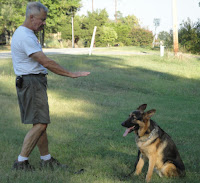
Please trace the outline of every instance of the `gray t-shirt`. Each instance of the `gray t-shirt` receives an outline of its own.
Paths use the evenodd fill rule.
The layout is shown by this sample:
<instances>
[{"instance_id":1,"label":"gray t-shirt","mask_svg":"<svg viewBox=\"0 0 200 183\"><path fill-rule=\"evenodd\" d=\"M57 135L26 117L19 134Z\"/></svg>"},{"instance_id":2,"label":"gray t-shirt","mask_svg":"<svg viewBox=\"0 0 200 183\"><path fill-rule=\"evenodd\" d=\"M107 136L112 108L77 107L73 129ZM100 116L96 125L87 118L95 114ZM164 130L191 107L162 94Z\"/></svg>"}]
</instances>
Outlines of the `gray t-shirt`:
<instances>
[{"instance_id":1,"label":"gray t-shirt","mask_svg":"<svg viewBox=\"0 0 200 183\"><path fill-rule=\"evenodd\" d=\"M30 57L29 56L34 53L42 51L42 48L38 40L33 31L23 26L19 26L16 30L12 38L11 47L12 58L14 71L17 76L32 74L37 74L41 73L45 74L47 73L47 69L44 67L38 62L34 60Z\"/></svg>"}]
</instances>

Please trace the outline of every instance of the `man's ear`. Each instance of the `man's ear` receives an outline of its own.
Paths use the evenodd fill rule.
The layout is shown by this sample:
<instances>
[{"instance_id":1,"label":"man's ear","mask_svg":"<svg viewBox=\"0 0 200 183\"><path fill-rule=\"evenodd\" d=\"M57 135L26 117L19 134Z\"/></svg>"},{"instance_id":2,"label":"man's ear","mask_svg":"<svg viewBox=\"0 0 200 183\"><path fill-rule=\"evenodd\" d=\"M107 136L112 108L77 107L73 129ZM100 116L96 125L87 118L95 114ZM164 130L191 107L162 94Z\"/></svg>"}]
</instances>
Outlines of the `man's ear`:
<instances>
[{"instance_id":1,"label":"man's ear","mask_svg":"<svg viewBox=\"0 0 200 183\"><path fill-rule=\"evenodd\" d=\"M29 19L32 20L33 20L34 16L35 15L29 15Z\"/></svg>"}]
</instances>

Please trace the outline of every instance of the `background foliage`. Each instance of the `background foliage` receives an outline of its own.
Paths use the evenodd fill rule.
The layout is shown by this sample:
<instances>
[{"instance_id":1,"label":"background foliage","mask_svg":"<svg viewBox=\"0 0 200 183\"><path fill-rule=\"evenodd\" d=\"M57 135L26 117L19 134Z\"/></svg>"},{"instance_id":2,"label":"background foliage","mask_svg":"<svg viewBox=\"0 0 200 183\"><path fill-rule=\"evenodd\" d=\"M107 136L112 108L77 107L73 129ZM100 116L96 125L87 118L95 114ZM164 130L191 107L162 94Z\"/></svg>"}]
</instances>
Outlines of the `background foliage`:
<instances>
[{"instance_id":1,"label":"background foliage","mask_svg":"<svg viewBox=\"0 0 200 183\"><path fill-rule=\"evenodd\" d=\"M46 40L51 39L52 32L53 33L61 32L62 37L60 38L63 40L71 40L72 33L71 28L71 17L74 16L74 27L75 43L82 42L82 45L86 46L90 46L91 37L93 32L94 26L97 26L96 38L95 43L96 46L112 46L118 44L127 46L134 45L140 45L147 46L151 44L152 40L149 39L149 35L144 34L142 39L146 39L145 41L141 41L141 34L136 30L139 28L143 30L143 28L140 28L139 21L134 15L125 17L124 18L120 12L118 12L118 22L116 23L108 19L108 14L105 9L101 10L97 10L93 12L88 12L87 16L79 16L75 14L81 7L81 0L56 0L52 1L46 0L41 0L41 3L48 7L49 11L47 21L46 19L45 37ZM0 8L0 18L1 22L0 29L0 34L5 32L11 36L17 27L23 23L25 16L25 12L27 0L18 0L16 4L14 0L4 1L0 0L1 5ZM133 38L132 34L136 33ZM145 30L143 32L147 33ZM151 32L148 33L152 34ZM135 41L138 40L139 42Z\"/></svg>"},{"instance_id":2,"label":"background foliage","mask_svg":"<svg viewBox=\"0 0 200 183\"><path fill-rule=\"evenodd\" d=\"M180 24L179 33L178 31L179 41L181 51L186 52L196 53L200 53L200 18L197 22L193 23L189 18L185 21L184 21ZM160 35L158 36L160 40L164 41L166 47L167 46L168 48L172 48L173 42L173 33L171 29L170 33L164 31L158 34Z\"/></svg>"},{"instance_id":3,"label":"background foliage","mask_svg":"<svg viewBox=\"0 0 200 183\"><path fill-rule=\"evenodd\" d=\"M88 12L86 16L78 16L77 13L81 7L81 0L55 0L53 1L45 0L40 1L49 8L48 17L46 21L45 36L45 42L49 45L66 46L72 44L68 44L71 40L72 35L71 18L74 17L74 26L75 44L78 46L89 46L91 39L94 27L97 26L97 29L95 41L95 46L112 46L116 45L123 46L151 46L154 36L152 32L140 26L139 21L134 15L130 15L124 18L121 12L117 12L118 21L116 22L109 20L107 11L105 9L92 12ZM6 0L8 1L0 0L0 34L6 35L10 38L17 27L23 23L25 16L25 11L28 0ZM179 40L181 51L195 53L200 53L200 20L194 23L189 19L181 23L179 30ZM171 50L173 43L173 36L172 31L168 32L163 31L159 33L157 42L163 41L165 46ZM56 34L61 31L61 37L53 37L52 34ZM10 39L6 41L9 43Z\"/></svg>"}]
</instances>

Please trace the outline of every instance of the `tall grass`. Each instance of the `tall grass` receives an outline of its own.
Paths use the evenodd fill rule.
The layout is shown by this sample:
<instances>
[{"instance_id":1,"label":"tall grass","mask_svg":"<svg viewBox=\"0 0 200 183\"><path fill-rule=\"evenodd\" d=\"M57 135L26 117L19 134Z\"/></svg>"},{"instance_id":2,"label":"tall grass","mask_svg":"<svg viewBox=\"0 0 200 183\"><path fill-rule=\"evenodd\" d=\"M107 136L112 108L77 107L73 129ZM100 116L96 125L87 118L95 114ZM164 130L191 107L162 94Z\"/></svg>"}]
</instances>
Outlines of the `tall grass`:
<instances>
[{"instance_id":1,"label":"tall grass","mask_svg":"<svg viewBox=\"0 0 200 183\"><path fill-rule=\"evenodd\" d=\"M15 88L14 86L15 78L12 67L12 63L10 59L6 59L0 60L0 164L0 182L4 183L37 183L63 183L67 182L74 183L93 183L144 182L147 169L146 165L141 176L124 178L133 168L137 153L137 149L134 140L134 134L130 134L125 138L122 137L124 129L121 125L131 111L137 108L140 104L147 103L148 109L155 108L157 111L153 118L174 140L178 148L186 167L186 177L182 179L173 179L161 178L154 174L152 178L152 182L199 182L200 178L200 172L199 143L200 135L199 131L200 85L200 60L196 58L179 60L172 58L161 58L158 56L90 56L60 55L51 57L57 61L66 68L73 71L79 70L92 71L89 77L74 79L58 76L52 73L48 74L48 93L51 117L51 123L48 128L49 142L50 153L61 162L69 165L68 171L58 170L52 172L48 170L39 171L39 153L38 148L34 150L30 157L30 163L36 167L35 173L25 172L19 172L11 171L12 164L19 154L24 136L31 127L30 125L21 125ZM82 168L86 171L79 175L72 173Z\"/></svg>"}]
</instances>

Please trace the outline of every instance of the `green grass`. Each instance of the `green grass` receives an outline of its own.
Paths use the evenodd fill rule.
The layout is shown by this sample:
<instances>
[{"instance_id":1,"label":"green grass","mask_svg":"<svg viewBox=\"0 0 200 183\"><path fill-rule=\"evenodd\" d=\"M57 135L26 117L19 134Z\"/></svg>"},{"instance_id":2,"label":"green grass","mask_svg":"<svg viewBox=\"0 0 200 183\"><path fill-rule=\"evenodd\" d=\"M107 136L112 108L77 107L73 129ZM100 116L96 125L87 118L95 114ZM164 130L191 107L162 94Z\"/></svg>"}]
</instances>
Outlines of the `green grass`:
<instances>
[{"instance_id":1,"label":"green grass","mask_svg":"<svg viewBox=\"0 0 200 183\"><path fill-rule=\"evenodd\" d=\"M14 83L15 77L13 72L11 59L4 59L0 60L0 99L1 103L0 108L0 164L0 182L5 183L64 183L68 182L73 183L121 183L144 182L147 169L146 165L142 173L139 177L132 176L125 179L125 177L133 168L137 153L137 149L134 140L134 134L130 134L125 138L122 137L125 129L121 126L121 122L125 120L130 112L143 103L148 103L148 109L155 108L157 111L153 118L174 140L178 148L186 167L187 176L182 179L175 179L159 178L155 172L152 178L152 182L158 183L199 182L200 178L199 140L200 138L199 128L200 88L200 60L196 58L178 60L172 57L168 58L161 58L155 55L139 56L92 56L60 55L51 57L56 60L63 66L69 70L73 71L80 70L91 71L91 75L83 78L74 79L58 76L52 73L48 74L48 93L51 117L52 123L48 126L49 143L50 153L60 161L69 165L70 167L68 171L58 170L52 172L48 170L40 171L38 167L39 159L39 152L37 148L31 153L30 161L37 169L34 173L16 172L11 170L12 164L20 152L24 136L31 127L30 125L23 125L20 121L19 111ZM85 170L84 174L78 175L72 173L82 168Z\"/></svg>"}]
</instances>

